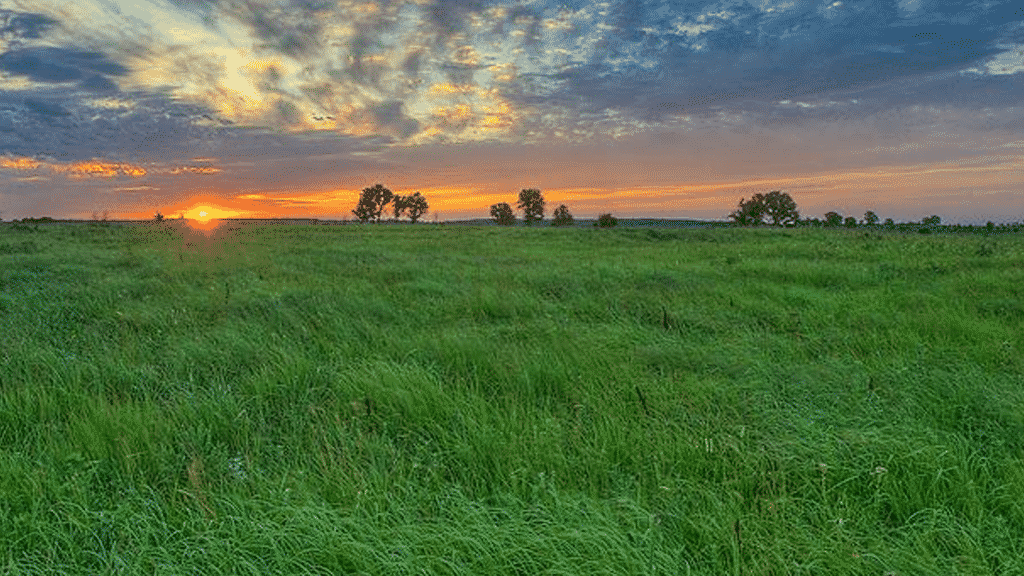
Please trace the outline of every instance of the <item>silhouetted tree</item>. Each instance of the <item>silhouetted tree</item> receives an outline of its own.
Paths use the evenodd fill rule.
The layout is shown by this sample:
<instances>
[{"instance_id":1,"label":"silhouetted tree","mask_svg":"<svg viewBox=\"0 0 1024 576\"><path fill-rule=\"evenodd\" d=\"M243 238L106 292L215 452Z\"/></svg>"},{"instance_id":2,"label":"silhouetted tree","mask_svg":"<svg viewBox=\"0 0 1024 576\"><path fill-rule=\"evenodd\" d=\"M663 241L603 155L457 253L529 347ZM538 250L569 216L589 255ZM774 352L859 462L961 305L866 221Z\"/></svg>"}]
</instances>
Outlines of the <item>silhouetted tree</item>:
<instances>
[{"instance_id":1,"label":"silhouetted tree","mask_svg":"<svg viewBox=\"0 0 1024 576\"><path fill-rule=\"evenodd\" d=\"M876 225L879 219L876 213L870 210L865 212L863 221L865 225L872 226Z\"/></svg>"},{"instance_id":2,"label":"silhouetted tree","mask_svg":"<svg viewBox=\"0 0 1024 576\"><path fill-rule=\"evenodd\" d=\"M831 211L824 214L826 226L831 227L837 227L842 225L843 221L843 217L839 213Z\"/></svg>"},{"instance_id":3,"label":"silhouetted tree","mask_svg":"<svg viewBox=\"0 0 1024 576\"><path fill-rule=\"evenodd\" d=\"M856 218L852 216L848 216L847 218L846 216L844 223L846 228L853 228L857 227L857 220Z\"/></svg>"},{"instance_id":4,"label":"silhouetted tree","mask_svg":"<svg viewBox=\"0 0 1024 576\"><path fill-rule=\"evenodd\" d=\"M396 221L404 214L407 207L407 196L397 195L397 194L393 197L393 201L392 208L393 208L394 220Z\"/></svg>"},{"instance_id":5,"label":"silhouetted tree","mask_svg":"<svg viewBox=\"0 0 1024 576\"><path fill-rule=\"evenodd\" d=\"M360 221L365 222L372 219L379 223L384 210L385 206L391 202L394 196L391 190L378 183L374 187L365 188L362 192L358 205L352 212Z\"/></svg>"},{"instance_id":6,"label":"silhouetted tree","mask_svg":"<svg viewBox=\"0 0 1024 576\"><path fill-rule=\"evenodd\" d=\"M571 226L575 220L567 207L563 204L556 208L553 214L552 226Z\"/></svg>"},{"instance_id":7,"label":"silhouetted tree","mask_svg":"<svg viewBox=\"0 0 1024 576\"><path fill-rule=\"evenodd\" d=\"M741 198L738 208L728 216L733 219L734 223L743 226L758 225L762 223L765 213L765 205L763 201L764 195L758 194L748 200Z\"/></svg>"},{"instance_id":8,"label":"silhouetted tree","mask_svg":"<svg viewBox=\"0 0 1024 576\"><path fill-rule=\"evenodd\" d=\"M535 221L539 221L543 219L543 215L545 204L541 191L537 189L524 189L520 192L517 206L524 212L524 218L527 225L531 225Z\"/></svg>"},{"instance_id":9,"label":"silhouetted tree","mask_svg":"<svg viewBox=\"0 0 1024 576\"><path fill-rule=\"evenodd\" d=\"M764 214L772 220L772 224L776 226L793 225L799 220L799 215L796 204L789 194L785 192L776 190L770 192L765 196L758 195L754 197L759 199L764 207Z\"/></svg>"},{"instance_id":10,"label":"silhouetted tree","mask_svg":"<svg viewBox=\"0 0 1024 576\"><path fill-rule=\"evenodd\" d=\"M608 228L617 226L618 220L613 216L609 213L599 215L597 222L595 222L594 226L604 228Z\"/></svg>"},{"instance_id":11,"label":"silhouetted tree","mask_svg":"<svg viewBox=\"0 0 1024 576\"><path fill-rule=\"evenodd\" d=\"M990 233L994 231L994 227L995 227L994 223L992 221L988 221L986 225L986 231Z\"/></svg>"},{"instance_id":12,"label":"silhouetted tree","mask_svg":"<svg viewBox=\"0 0 1024 576\"><path fill-rule=\"evenodd\" d=\"M895 227L895 223L893 219L892 218L888 218L884 221L884 225L887 229L891 229Z\"/></svg>"},{"instance_id":13,"label":"silhouetted tree","mask_svg":"<svg viewBox=\"0 0 1024 576\"><path fill-rule=\"evenodd\" d=\"M490 210L491 217L500 225L513 225L515 222L515 216L511 206L507 203L500 203L491 205Z\"/></svg>"},{"instance_id":14,"label":"silhouetted tree","mask_svg":"<svg viewBox=\"0 0 1024 576\"><path fill-rule=\"evenodd\" d=\"M923 219L921 224L928 226L936 226L940 225L941 221L940 217L936 215L931 216Z\"/></svg>"},{"instance_id":15,"label":"silhouetted tree","mask_svg":"<svg viewBox=\"0 0 1024 576\"><path fill-rule=\"evenodd\" d=\"M415 192L413 195L405 197L406 206L405 207L411 222L416 223L419 218L428 211L429 206L425 197L419 192Z\"/></svg>"},{"instance_id":16,"label":"silhouetted tree","mask_svg":"<svg viewBox=\"0 0 1024 576\"><path fill-rule=\"evenodd\" d=\"M158 210L155 215L154 220L157 222L163 222L165 218Z\"/></svg>"}]
</instances>

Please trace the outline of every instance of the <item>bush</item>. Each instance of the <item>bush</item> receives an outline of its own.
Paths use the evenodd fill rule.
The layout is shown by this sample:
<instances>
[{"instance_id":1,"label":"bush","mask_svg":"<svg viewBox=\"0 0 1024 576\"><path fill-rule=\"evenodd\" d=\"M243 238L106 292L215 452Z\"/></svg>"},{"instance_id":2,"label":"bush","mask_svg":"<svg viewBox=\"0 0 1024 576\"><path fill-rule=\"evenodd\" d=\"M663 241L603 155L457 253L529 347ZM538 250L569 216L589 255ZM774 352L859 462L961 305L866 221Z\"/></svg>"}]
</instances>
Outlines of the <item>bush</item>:
<instances>
[{"instance_id":1,"label":"bush","mask_svg":"<svg viewBox=\"0 0 1024 576\"><path fill-rule=\"evenodd\" d=\"M609 213L600 215L597 221L594 225L598 227L605 228L615 227L618 222L616 218Z\"/></svg>"},{"instance_id":2,"label":"bush","mask_svg":"<svg viewBox=\"0 0 1024 576\"><path fill-rule=\"evenodd\" d=\"M554 212L552 224L554 226L571 226L575 220L566 206L563 204L558 207Z\"/></svg>"}]
</instances>

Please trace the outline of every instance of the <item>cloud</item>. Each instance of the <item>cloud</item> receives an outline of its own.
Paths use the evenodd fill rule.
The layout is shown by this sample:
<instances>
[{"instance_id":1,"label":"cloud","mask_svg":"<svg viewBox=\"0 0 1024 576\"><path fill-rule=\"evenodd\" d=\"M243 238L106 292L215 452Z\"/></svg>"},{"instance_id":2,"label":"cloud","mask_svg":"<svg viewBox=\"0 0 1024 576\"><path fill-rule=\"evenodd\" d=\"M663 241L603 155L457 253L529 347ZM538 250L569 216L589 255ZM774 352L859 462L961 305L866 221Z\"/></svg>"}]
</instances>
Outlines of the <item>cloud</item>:
<instances>
[{"instance_id":1,"label":"cloud","mask_svg":"<svg viewBox=\"0 0 1024 576\"><path fill-rule=\"evenodd\" d=\"M435 27L439 34L441 40L445 40L464 30L464 18L468 13L481 11L487 4L481 0L436 0L427 6L426 11L427 21Z\"/></svg>"},{"instance_id":2,"label":"cloud","mask_svg":"<svg viewBox=\"0 0 1024 576\"><path fill-rule=\"evenodd\" d=\"M320 9L316 4L304 2L284 7L272 7L249 0L242 2L243 9L232 14L248 25L257 38L266 42L266 46L290 57L301 57L320 50L319 37L321 26L315 15Z\"/></svg>"},{"instance_id":3,"label":"cloud","mask_svg":"<svg viewBox=\"0 0 1024 576\"><path fill-rule=\"evenodd\" d=\"M418 132L420 127L418 121L405 115L403 111L403 102L392 100L368 107L381 133L394 135L397 139L402 140Z\"/></svg>"},{"instance_id":4,"label":"cloud","mask_svg":"<svg viewBox=\"0 0 1024 576\"><path fill-rule=\"evenodd\" d=\"M1005 26L995 18L1009 13L1010 0L965 10L962 2L928 2L928 18L906 19L892 2L878 0L781 3L765 2L760 9L747 2L691 2L659 7L660 2L628 0L614 5L605 22L582 18L581 33L597 40L581 54L586 59L545 75L555 81L552 90L509 95L531 105L554 103L582 112L622 111L639 119L657 122L672 114L687 113L709 116L724 106L741 110L752 104L813 97L825 98L831 93L881 86L892 81L962 69L998 54ZM879 91L874 95L882 101L901 98L900 93Z\"/></svg>"},{"instance_id":5,"label":"cloud","mask_svg":"<svg viewBox=\"0 0 1024 576\"><path fill-rule=\"evenodd\" d=\"M21 13L5 9L0 9L0 22L4 22L0 29L0 36L8 36L16 42L24 38L34 39L42 36L45 31L59 23L58 21L44 14L32 13Z\"/></svg>"},{"instance_id":6,"label":"cloud","mask_svg":"<svg viewBox=\"0 0 1024 576\"><path fill-rule=\"evenodd\" d=\"M30 80L42 83L63 83L86 79L93 85L97 85L93 78L98 76L102 80L104 76L124 76L127 72L127 68L120 64L110 61L103 53L64 47L42 47L38 48L26 48L10 51L0 55L0 69L11 74L25 77Z\"/></svg>"}]
</instances>

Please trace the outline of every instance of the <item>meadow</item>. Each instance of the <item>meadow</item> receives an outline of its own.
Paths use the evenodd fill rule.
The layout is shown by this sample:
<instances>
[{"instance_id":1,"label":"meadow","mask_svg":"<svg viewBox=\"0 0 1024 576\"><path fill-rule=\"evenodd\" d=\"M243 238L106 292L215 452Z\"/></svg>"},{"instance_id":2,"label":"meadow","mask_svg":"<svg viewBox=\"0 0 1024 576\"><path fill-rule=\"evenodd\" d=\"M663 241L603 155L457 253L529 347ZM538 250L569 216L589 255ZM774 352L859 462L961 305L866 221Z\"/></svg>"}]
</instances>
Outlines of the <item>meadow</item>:
<instances>
[{"instance_id":1,"label":"meadow","mask_svg":"<svg viewBox=\"0 0 1024 576\"><path fill-rule=\"evenodd\" d=\"M624 229L416 226L225 226L209 236L170 224L147 226L0 225L0 571L4 574L831 574L1024 574L1024 236L930 235L815 229Z\"/></svg>"}]
</instances>

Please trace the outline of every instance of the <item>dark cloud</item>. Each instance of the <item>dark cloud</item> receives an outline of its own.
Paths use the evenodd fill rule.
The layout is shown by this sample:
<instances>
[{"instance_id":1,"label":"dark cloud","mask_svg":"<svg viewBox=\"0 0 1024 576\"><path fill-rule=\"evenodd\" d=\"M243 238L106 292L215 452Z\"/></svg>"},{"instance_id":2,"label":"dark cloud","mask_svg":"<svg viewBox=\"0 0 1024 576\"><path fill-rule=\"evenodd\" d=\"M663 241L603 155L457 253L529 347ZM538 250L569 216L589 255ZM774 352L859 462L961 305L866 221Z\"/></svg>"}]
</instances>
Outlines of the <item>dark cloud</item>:
<instances>
[{"instance_id":1,"label":"dark cloud","mask_svg":"<svg viewBox=\"0 0 1024 576\"><path fill-rule=\"evenodd\" d=\"M446 39L463 30L465 16L469 13L482 11L486 6L486 2L482 0L436 0L426 7L426 14L429 22L436 27L442 40Z\"/></svg>"},{"instance_id":2,"label":"dark cloud","mask_svg":"<svg viewBox=\"0 0 1024 576\"><path fill-rule=\"evenodd\" d=\"M194 149L204 147L208 139L215 135L214 131L199 124L203 113L213 113L202 107L177 101L165 94L136 92L119 95L132 105L117 108L99 107L88 104L83 98L87 93L75 93L53 88L29 91L0 93L0 109L15 112L11 118L12 130L0 135L0 154L34 157L44 156L63 161L80 161L100 157L129 161L189 155Z\"/></svg>"},{"instance_id":3,"label":"dark cloud","mask_svg":"<svg viewBox=\"0 0 1024 576\"><path fill-rule=\"evenodd\" d=\"M51 101L41 100L33 98L26 98L24 103L28 111L42 117L62 117L69 116L70 112L58 103Z\"/></svg>"},{"instance_id":4,"label":"dark cloud","mask_svg":"<svg viewBox=\"0 0 1024 576\"><path fill-rule=\"evenodd\" d=\"M94 75L83 81L80 85L83 89L94 92L115 92L118 88L116 84L103 76L98 75Z\"/></svg>"},{"instance_id":5,"label":"dark cloud","mask_svg":"<svg viewBox=\"0 0 1024 576\"><path fill-rule=\"evenodd\" d=\"M31 39L40 38L46 31L60 22L46 15L34 13L20 13L9 10L0 9L0 21L2 25L0 29L0 37L10 36L14 39L26 38Z\"/></svg>"},{"instance_id":6,"label":"dark cloud","mask_svg":"<svg viewBox=\"0 0 1024 576\"><path fill-rule=\"evenodd\" d=\"M101 52L81 50L67 47L20 48L0 55L0 70L38 82L49 83L62 83L84 80L83 88L91 90L109 90L115 88L114 83L103 76L124 76L129 70L121 64L112 61Z\"/></svg>"},{"instance_id":7,"label":"dark cloud","mask_svg":"<svg viewBox=\"0 0 1024 576\"><path fill-rule=\"evenodd\" d=\"M403 110L403 103L399 101L387 101L369 108L374 117L376 123L383 133L391 134L399 139L404 139L417 133L420 129L419 122L405 114Z\"/></svg>"},{"instance_id":8,"label":"dark cloud","mask_svg":"<svg viewBox=\"0 0 1024 576\"><path fill-rule=\"evenodd\" d=\"M547 76L560 84L549 92L526 92L509 96L531 103L555 102L587 113L613 109L625 111L642 120L659 121L668 113L714 114L721 105L743 108L754 102L769 102L806 97L826 97L832 93L883 85L902 78L928 76L976 65L1005 50L998 45L1008 17L1018 14L1012 0L969 7L955 0L928 3L928 23L919 23L900 16L896 2L877 0L862 2L807 1L763 13L747 3L682 2L665 5L659 2L628 0L611 7L608 32L582 29L580 33L599 38L593 57ZM900 99L900 95L877 92L875 97Z\"/></svg>"},{"instance_id":9,"label":"dark cloud","mask_svg":"<svg viewBox=\"0 0 1024 576\"><path fill-rule=\"evenodd\" d=\"M408 74L413 75L417 75L423 62L425 50L418 49L409 53L405 58L402 64L402 69Z\"/></svg>"},{"instance_id":10,"label":"dark cloud","mask_svg":"<svg viewBox=\"0 0 1024 576\"><path fill-rule=\"evenodd\" d=\"M313 6L305 6L301 3L285 8L272 8L258 3L252 0L246 0L243 9L236 12L235 16L250 27L256 37L265 42L266 46L274 49L288 56L295 57L305 56L320 51L319 37L322 27L314 15L321 9Z\"/></svg>"}]
</instances>

